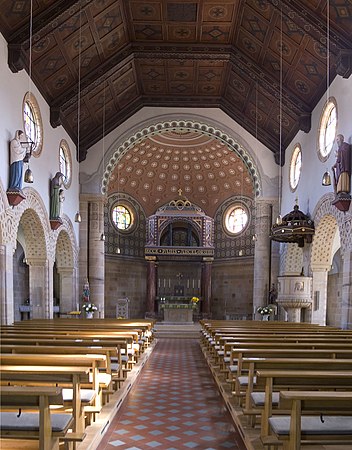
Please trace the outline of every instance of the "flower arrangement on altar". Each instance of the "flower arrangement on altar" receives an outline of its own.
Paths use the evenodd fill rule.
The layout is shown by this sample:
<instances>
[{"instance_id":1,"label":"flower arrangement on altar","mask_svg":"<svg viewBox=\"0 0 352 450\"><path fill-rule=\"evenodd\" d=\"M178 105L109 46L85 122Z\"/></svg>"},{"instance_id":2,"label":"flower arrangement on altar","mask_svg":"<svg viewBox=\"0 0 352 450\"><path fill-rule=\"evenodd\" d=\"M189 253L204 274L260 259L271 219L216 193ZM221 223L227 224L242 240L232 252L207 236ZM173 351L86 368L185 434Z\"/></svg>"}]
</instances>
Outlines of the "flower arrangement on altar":
<instances>
[{"instance_id":1,"label":"flower arrangement on altar","mask_svg":"<svg viewBox=\"0 0 352 450\"><path fill-rule=\"evenodd\" d=\"M82 309L87 313L92 313L96 311L97 311L98 307L93 303L88 302L90 303L85 302L84 304L83 302Z\"/></svg>"},{"instance_id":2,"label":"flower arrangement on altar","mask_svg":"<svg viewBox=\"0 0 352 450\"><path fill-rule=\"evenodd\" d=\"M268 315L272 313L273 312L273 308L272 307L268 305L269 306L261 306L257 308L257 312L262 315Z\"/></svg>"},{"instance_id":3,"label":"flower arrangement on altar","mask_svg":"<svg viewBox=\"0 0 352 450\"><path fill-rule=\"evenodd\" d=\"M194 296L191 299L191 303L194 310L196 308L198 303L201 300L198 297Z\"/></svg>"}]
</instances>

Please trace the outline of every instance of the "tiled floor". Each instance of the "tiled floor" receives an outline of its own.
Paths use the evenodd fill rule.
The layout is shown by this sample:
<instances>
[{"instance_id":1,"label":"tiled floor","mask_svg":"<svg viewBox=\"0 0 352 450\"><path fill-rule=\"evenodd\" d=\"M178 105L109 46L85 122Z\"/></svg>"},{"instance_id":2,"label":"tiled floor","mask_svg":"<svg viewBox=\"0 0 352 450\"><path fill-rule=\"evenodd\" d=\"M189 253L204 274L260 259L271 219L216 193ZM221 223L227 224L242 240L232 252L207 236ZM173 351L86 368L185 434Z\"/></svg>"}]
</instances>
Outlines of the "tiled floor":
<instances>
[{"instance_id":1,"label":"tiled floor","mask_svg":"<svg viewBox=\"0 0 352 450\"><path fill-rule=\"evenodd\" d=\"M230 449L245 450L245 446L233 423L214 382L196 339L173 339L165 338L159 340L140 377L131 390L125 403L117 414L100 444L97 450L144 450L148 449L169 450L191 449L206 450L215 450Z\"/></svg>"}]
</instances>

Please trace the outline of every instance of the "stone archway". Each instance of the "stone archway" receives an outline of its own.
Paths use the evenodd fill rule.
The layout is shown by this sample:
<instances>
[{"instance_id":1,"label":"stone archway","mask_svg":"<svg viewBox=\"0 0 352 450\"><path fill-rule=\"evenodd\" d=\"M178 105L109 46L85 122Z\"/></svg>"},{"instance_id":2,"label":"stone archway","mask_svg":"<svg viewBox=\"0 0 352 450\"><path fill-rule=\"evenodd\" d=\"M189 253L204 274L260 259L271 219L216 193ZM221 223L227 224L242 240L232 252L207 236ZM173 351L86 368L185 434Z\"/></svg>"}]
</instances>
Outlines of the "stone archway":
<instances>
[{"instance_id":1,"label":"stone archway","mask_svg":"<svg viewBox=\"0 0 352 450\"><path fill-rule=\"evenodd\" d=\"M45 231L36 210L29 208L23 212L20 218L19 225L23 231L25 246L25 258L29 267L29 297L32 310L31 316L34 318L45 318L50 316L50 273L50 260L49 262L45 235Z\"/></svg>"},{"instance_id":2,"label":"stone archway","mask_svg":"<svg viewBox=\"0 0 352 450\"><path fill-rule=\"evenodd\" d=\"M69 231L73 229L65 227L66 224L64 219L64 227L62 226L58 229L56 242L55 255L56 269L58 277L58 296L57 300L60 313L67 312L75 310L79 310L79 305L77 287L78 276L77 269L77 255L76 246L74 245L73 236Z\"/></svg>"},{"instance_id":3,"label":"stone archway","mask_svg":"<svg viewBox=\"0 0 352 450\"><path fill-rule=\"evenodd\" d=\"M44 204L39 194L33 188L26 188L22 190L26 198L14 208L10 208L7 202L6 193L0 196L3 200L0 204L0 217L1 221L0 232L0 274L2 282L0 291L1 313L2 323L12 323L14 319L13 282L13 253L16 248L19 228L21 230L25 251L25 260L29 267L29 288L32 311L32 318L53 318L53 265L56 258L58 265L62 270L68 269L70 273L69 294L66 290L66 298L70 297L69 311L76 305L78 297L77 279L78 261L78 248L71 221L65 214L62 219L63 223L56 232L51 230L48 215Z\"/></svg>"},{"instance_id":4,"label":"stone archway","mask_svg":"<svg viewBox=\"0 0 352 450\"><path fill-rule=\"evenodd\" d=\"M103 177L101 183L101 190L104 195L107 191L107 187L110 176L116 166L125 154L139 142L143 141L146 137L156 135L162 132L178 129L199 132L211 136L227 145L229 149L239 156L245 165L252 180L253 188L256 198L262 194L261 180L258 169L258 164L245 148L239 141L223 131L215 127L198 121L188 120L166 120L160 121L149 126L145 126L127 138L114 152L111 158L103 169Z\"/></svg>"},{"instance_id":5,"label":"stone archway","mask_svg":"<svg viewBox=\"0 0 352 450\"><path fill-rule=\"evenodd\" d=\"M311 249L310 266L312 272L313 282L313 301L312 322L325 325L326 321L328 296L328 274L331 268L333 258L336 248L336 235L338 232L340 239L340 251L342 259L342 273L339 279L339 284L338 289L341 294L338 304L334 298L334 300L339 309L340 323L335 323L335 326L340 326L347 329L351 310L350 300L351 296L351 217L336 209L331 203L333 199L333 194L326 194L317 205L314 216L316 230Z\"/></svg>"}]
</instances>

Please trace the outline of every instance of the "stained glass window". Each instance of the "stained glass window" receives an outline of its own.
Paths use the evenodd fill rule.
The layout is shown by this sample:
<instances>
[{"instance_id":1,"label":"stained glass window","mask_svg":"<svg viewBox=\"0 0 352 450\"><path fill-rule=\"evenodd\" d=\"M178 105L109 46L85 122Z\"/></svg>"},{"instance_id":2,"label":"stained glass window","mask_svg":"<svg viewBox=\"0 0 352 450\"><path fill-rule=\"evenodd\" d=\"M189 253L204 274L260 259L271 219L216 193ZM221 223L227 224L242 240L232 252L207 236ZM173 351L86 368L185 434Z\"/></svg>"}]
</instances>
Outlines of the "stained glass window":
<instances>
[{"instance_id":1,"label":"stained glass window","mask_svg":"<svg viewBox=\"0 0 352 450\"><path fill-rule=\"evenodd\" d=\"M28 140L34 143L32 150L33 156L39 156L42 150L43 138L43 126L39 106L33 94L29 92L25 95L23 102L23 116L24 130Z\"/></svg>"},{"instance_id":2,"label":"stained glass window","mask_svg":"<svg viewBox=\"0 0 352 450\"><path fill-rule=\"evenodd\" d=\"M129 229L132 223L132 218L131 213L125 206L121 205L117 205L113 208L112 213L112 219L116 227L120 230L121 230L125 231Z\"/></svg>"},{"instance_id":3,"label":"stained glass window","mask_svg":"<svg viewBox=\"0 0 352 450\"><path fill-rule=\"evenodd\" d=\"M321 117L319 132L319 143L318 147L319 151L318 153L319 157L322 161L326 161L330 155L334 142L336 136L337 122L337 112L336 101L333 99L329 99L325 106L324 110Z\"/></svg>"},{"instance_id":4,"label":"stained glass window","mask_svg":"<svg viewBox=\"0 0 352 450\"><path fill-rule=\"evenodd\" d=\"M240 205L235 205L227 210L227 212L225 215L225 226L227 231L232 234L236 234L240 233L244 230L248 223L249 217L248 211L246 210L244 206Z\"/></svg>"},{"instance_id":5,"label":"stained glass window","mask_svg":"<svg viewBox=\"0 0 352 450\"><path fill-rule=\"evenodd\" d=\"M60 141L59 156L59 162L60 172L64 175L63 179L63 183L66 188L68 188L71 183L71 156L68 144L65 140Z\"/></svg>"},{"instance_id":6,"label":"stained glass window","mask_svg":"<svg viewBox=\"0 0 352 450\"><path fill-rule=\"evenodd\" d=\"M289 177L291 190L294 191L297 187L300 178L302 165L302 155L301 148L299 144L297 144L292 154L290 166L290 175Z\"/></svg>"}]
</instances>

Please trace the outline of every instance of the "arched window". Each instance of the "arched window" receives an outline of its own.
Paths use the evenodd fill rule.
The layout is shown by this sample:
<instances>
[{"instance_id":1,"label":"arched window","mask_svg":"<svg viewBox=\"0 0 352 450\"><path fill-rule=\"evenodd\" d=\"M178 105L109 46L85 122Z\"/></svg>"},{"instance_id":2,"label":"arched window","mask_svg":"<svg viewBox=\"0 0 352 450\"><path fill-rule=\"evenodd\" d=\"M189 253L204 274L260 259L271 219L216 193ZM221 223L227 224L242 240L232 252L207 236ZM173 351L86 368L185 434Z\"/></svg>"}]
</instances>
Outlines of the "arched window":
<instances>
[{"instance_id":1,"label":"arched window","mask_svg":"<svg viewBox=\"0 0 352 450\"><path fill-rule=\"evenodd\" d=\"M33 156L39 156L42 150L43 142L43 127L41 115L40 111L39 106L36 99L32 93L27 92L24 98L23 103L23 112L24 130L28 140L34 143L32 150Z\"/></svg>"},{"instance_id":2,"label":"arched window","mask_svg":"<svg viewBox=\"0 0 352 450\"><path fill-rule=\"evenodd\" d=\"M318 155L321 161L326 161L330 155L334 142L336 136L337 124L337 106L335 98L330 98L326 103L323 111L321 116L319 130Z\"/></svg>"},{"instance_id":3,"label":"arched window","mask_svg":"<svg viewBox=\"0 0 352 450\"><path fill-rule=\"evenodd\" d=\"M302 165L302 153L300 144L296 144L291 157L289 179L291 191L295 191L297 187L300 178Z\"/></svg>"},{"instance_id":4,"label":"arched window","mask_svg":"<svg viewBox=\"0 0 352 450\"><path fill-rule=\"evenodd\" d=\"M66 188L70 187L72 176L72 163L70 150L68 144L65 140L61 140L59 150L59 171L64 175L63 178L63 183Z\"/></svg>"}]
</instances>

